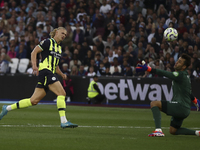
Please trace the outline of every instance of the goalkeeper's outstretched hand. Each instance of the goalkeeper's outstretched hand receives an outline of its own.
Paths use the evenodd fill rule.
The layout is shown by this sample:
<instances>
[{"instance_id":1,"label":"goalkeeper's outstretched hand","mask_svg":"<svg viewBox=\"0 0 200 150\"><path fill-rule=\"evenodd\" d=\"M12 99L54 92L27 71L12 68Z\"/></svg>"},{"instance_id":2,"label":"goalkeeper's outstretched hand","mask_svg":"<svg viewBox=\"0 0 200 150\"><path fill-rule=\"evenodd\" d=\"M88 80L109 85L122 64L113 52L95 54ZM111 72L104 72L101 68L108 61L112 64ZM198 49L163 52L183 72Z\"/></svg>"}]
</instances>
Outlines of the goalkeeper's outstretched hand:
<instances>
[{"instance_id":1,"label":"goalkeeper's outstretched hand","mask_svg":"<svg viewBox=\"0 0 200 150\"><path fill-rule=\"evenodd\" d=\"M200 100L195 98L195 101L193 102L196 107L197 107L197 111L199 111L200 104Z\"/></svg>"},{"instance_id":2,"label":"goalkeeper's outstretched hand","mask_svg":"<svg viewBox=\"0 0 200 150\"><path fill-rule=\"evenodd\" d=\"M145 64L143 65L138 65L136 68L136 72L142 72L146 71L150 72L151 71L151 67L150 67Z\"/></svg>"}]
</instances>

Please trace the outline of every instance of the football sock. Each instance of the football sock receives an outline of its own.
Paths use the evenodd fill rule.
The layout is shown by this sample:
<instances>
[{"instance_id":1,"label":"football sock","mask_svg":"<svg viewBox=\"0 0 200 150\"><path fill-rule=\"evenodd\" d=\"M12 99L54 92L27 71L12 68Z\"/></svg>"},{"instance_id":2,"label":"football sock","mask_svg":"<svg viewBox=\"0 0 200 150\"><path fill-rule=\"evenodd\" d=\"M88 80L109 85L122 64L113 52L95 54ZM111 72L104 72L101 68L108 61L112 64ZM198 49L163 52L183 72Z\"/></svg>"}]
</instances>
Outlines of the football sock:
<instances>
[{"instance_id":1,"label":"football sock","mask_svg":"<svg viewBox=\"0 0 200 150\"><path fill-rule=\"evenodd\" d=\"M9 111L16 109L26 108L27 107L32 106L32 104L30 100L30 98L26 98L28 99L23 99L18 102L11 105L8 105L6 109Z\"/></svg>"},{"instance_id":2,"label":"football sock","mask_svg":"<svg viewBox=\"0 0 200 150\"><path fill-rule=\"evenodd\" d=\"M61 95L59 96L57 96L57 107L59 112L61 123L66 123L67 121L65 114L66 106L65 100L65 96Z\"/></svg>"},{"instance_id":3,"label":"football sock","mask_svg":"<svg viewBox=\"0 0 200 150\"><path fill-rule=\"evenodd\" d=\"M155 106L151 108L153 115L154 120L156 129L159 128L161 128L161 114L159 108L160 107Z\"/></svg>"},{"instance_id":4,"label":"football sock","mask_svg":"<svg viewBox=\"0 0 200 150\"><path fill-rule=\"evenodd\" d=\"M178 135L196 135L196 134L195 130L193 130L185 128L181 128L177 129L177 130L175 134Z\"/></svg>"},{"instance_id":5,"label":"football sock","mask_svg":"<svg viewBox=\"0 0 200 150\"><path fill-rule=\"evenodd\" d=\"M197 136L200 136L200 130L196 130L195 133Z\"/></svg>"},{"instance_id":6,"label":"football sock","mask_svg":"<svg viewBox=\"0 0 200 150\"><path fill-rule=\"evenodd\" d=\"M160 128L156 128L155 131L163 132L162 131L162 129Z\"/></svg>"}]
</instances>

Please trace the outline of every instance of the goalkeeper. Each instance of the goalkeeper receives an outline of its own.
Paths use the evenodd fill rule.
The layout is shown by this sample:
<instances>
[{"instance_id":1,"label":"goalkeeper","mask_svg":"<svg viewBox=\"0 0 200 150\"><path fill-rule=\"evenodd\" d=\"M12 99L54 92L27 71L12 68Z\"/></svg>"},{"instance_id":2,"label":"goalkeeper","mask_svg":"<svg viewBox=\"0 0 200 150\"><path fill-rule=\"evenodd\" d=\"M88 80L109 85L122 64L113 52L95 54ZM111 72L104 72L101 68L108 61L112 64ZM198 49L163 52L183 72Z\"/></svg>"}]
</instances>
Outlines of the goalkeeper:
<instances>
[{"instance_id":1,"label":"goalkeeper","mask_svg":"<svg viewBox=\"0 0 200 150\"><path fill-rule=\"evenodd\" d=\"M167 77L172 80L173 96L172 101L160 100L162 101L152 101L150 105L152 111L156 129L153 133L152 133L147 136L153 137L158 136L160 137L165 135L162 131L161 126L161 115L160 111L161 111L168 115L172 116L170 126L169 132L174 135L195 135L200 136L200 131L191 130L186 128L182 128L181 126L183 122L183 120L189 116L191 108L191 99L195 99L194 101L197 104L199 104L199 100L198 100L193 97L191 93L191 84L189 76L186 69L191 63L191 57L186 54L182 54L174 66L175 72L170 72L162 70L157 69L153 69L145 64L143 65L139 65L135 68L137 72L146 71L160 75Z\"/></svg>"}]
</instances>

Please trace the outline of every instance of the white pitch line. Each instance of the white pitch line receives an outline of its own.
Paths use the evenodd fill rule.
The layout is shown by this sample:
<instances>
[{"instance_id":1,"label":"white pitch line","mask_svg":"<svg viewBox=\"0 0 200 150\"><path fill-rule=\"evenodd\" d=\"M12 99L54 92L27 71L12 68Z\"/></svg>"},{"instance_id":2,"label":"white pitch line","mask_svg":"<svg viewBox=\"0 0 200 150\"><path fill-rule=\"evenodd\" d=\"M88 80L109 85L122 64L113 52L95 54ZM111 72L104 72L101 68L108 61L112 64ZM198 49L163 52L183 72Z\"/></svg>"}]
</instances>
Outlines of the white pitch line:
<instances>
[{"instance_id":1,"label":"white pitch line","mask_svg":"<svg viewBox=\"0 0 200 150\"><path fill-rule=\"evenodd\" d=\"M77 127L82 128L113 128L117 129L115 128L124 129L153 129L156 127L149 127L133 126L81 126L81 125ZM59 125L41 125L43 124L36 125L32 124L22 125L12 125L0 124L0 127L34 127L43 128L41 127L45 128L49 128L60 127ZM194 128L189 128L192 129L200 129L199 127L192 127ZM162 127L162 129L169 129L169 127Z\"/></svg>"}]
</instances>

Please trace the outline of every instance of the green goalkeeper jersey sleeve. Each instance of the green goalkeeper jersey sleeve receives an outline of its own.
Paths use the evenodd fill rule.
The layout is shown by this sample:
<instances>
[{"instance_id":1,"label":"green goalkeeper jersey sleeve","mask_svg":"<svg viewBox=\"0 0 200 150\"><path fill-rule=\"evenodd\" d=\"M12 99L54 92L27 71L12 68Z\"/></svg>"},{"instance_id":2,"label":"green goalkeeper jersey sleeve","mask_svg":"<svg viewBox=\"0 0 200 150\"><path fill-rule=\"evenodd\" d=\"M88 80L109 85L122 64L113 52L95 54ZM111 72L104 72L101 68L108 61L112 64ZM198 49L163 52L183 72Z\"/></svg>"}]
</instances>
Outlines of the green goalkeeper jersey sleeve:
<instances>
[{"instance_id":1,"label":"green goalkeeper jersey sleeve","mask_svg":"<svg viewBox=\"0 0 200 150\"><path fill-rule=\"evenodd\" d=\"M151 73L156 73L158 75L164 76L172 80L172 82L173 96L172 101L175 101L186 107L190 109L191 107L191 97L190 99L191 91L191 83L190 78L188 74L187 70L181 71L170 72L162 70L156 69L152 69Z\"/></svg>"}]
</instances>

